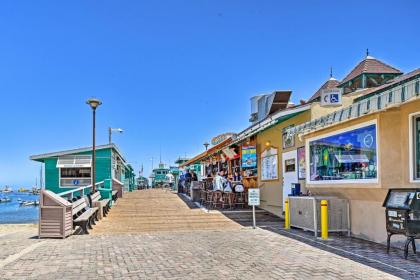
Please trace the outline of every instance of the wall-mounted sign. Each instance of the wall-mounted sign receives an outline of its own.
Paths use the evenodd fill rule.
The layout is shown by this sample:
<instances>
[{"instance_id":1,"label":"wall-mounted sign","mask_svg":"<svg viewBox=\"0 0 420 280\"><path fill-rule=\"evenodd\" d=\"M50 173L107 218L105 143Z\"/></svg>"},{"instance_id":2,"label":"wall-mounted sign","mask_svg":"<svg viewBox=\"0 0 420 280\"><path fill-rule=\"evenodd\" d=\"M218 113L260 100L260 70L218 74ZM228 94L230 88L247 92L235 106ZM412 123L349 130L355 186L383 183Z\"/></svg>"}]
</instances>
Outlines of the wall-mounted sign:
<instances>
[{"instance_id":1,"label":"wall-mounted sign","mask_svg":"<svg viewBox=\"0 0 420 280\"><path fill-rule=\"evenodd\" d=\"M340 88L333 88L329 89L323 89L321 92L321 106L338 106L342 105L342 89Z\"/></svg>"},{"instance_id":2,"label":"wall-mounted sign","mask_svg":"<svg viewBox=\"0 0 420 280\"><path fill-rule=\"evenodd\" d=\"M297 149L297 153L298 169L298 179L301 180L306 178L306 166L305 151L305 147L301 147Z\"/></svg>"},{"instance_id":3,"label":"wall-mounted sign","mask_svg":"<svg viewBox=\"0 0 420 280\"><path fill-rule=\"evenodd\" d=\"M261 156L261 180L274 180L278 179L278 158L277 149L273 148L269 148L264 151Z\"/></svg>"},{"instance_id":4,"label":"wall-mounted sign","mask_svg":"<svg viewBox=\"0 0 420 280\"><path fill-rule=\"evenodd\" d=\"M257 167L257 161L256 146L242 146L242 168L253 168Z\"/></svg>"},{"instance_id":5,"label":"wall-mounted sign","mask_svg":"<svg viewBox=\"0 0 420 280\"><path fill-rule=\"evenodd\" d=\"M235 135L234 133L226 133L219 135L213 138L212 137L211 144L214 146L219 144L231 137Z\"/></svg>"}]
</instances>

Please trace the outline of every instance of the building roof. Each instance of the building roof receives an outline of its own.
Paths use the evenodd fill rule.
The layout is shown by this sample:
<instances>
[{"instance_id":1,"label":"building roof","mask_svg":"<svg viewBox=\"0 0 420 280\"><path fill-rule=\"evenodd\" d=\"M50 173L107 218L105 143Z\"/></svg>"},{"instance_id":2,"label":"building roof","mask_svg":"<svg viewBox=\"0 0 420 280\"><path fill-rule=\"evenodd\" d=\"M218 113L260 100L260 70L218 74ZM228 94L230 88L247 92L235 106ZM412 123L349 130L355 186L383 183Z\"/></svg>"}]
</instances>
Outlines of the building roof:
<instances>
[{"instance_id":1,"label":"building roof","mask_svg":"<svg viewBox=\"0 0 420 280\"><path fill-rule=\"evenodd\" d=\"M336 88L340 83L339 81L332 77L326 81L315 93L308 101L308 102L312 102L317 100L317 99L321 97L321 94L322 90L327 89Z\"/></svg>"},{"instance_id":2,"label":"building roof","mask_svg":"<svg viewBox=\"0 0 420 280\"><path fill-rule=\"evenodd\" d=\"M272 101L270 105L268 110L267 115L270 115L280 110L282 110L286 109L289 103L290 97L292 93L292 91L288 90L277 90L279 91L274 91L272 94Z\"/></svg>"},{"instance_id":3,"label":"building roof","mask_svg":"<svg viewBox=\"0 0 420 280\"><path fill-rule=\"evenodd\" d=\"M343 81L339 84L342 85L351 80L365 73L378 74L401 74L402 72L398 69L383 62L369 55L357 65L343 80Z\"/></svg>"},{"instance_id":4,"label":"building roof","mask_svg":"<svg viewBox=\"0 0 420 280\"><path fill-rule=\"evenodd\" d=\"M181 165L180 163L180 167L183 167L193 164L199 160L203 158L207 155L207 151L205 151L199 154L187 161L182 163Z\"/></svg>"},{"instance_id":5,"label":"building roof","mask_svg":"<svg viewBox=\"0 0 420 280\"><path fill-rule=\"evenodd\" d=\"M43 159L68 155L79 153L92 151L92 146L88 146L90 147L85 147L73 149L47 153L35 155L30 156L30 160L38 161L42 161ZM95 150L110 149L114 149L120 156L123 160L125 163L125 160L122 154L114 143L109 144L96 146Z\"/></svg>"},{"instance_id":6,"label":"building roof","mask_svg":"<svg viewBox=\"0 0 420 280\"><path fill-rule=\"evenodd\" d=\"M369 97L379 93L396 86L408 80L420 75L420 68L419 68L407 73L394 78L386 83L380 86L373 88L365 89L367 90L363 92L363 95L355 99L355 102Z\"/></svg>"},{"instance_id":7,"label":"building roof","mask_svg":"<svg viewBox=\"0 0 420 280\"><path fill-rule=\"evenodd\" d=\"M311 105L307 103L302 104L283 110L281 110L270 116L269 116L262 120L250 126L244 130L240 132L231 144L232 145L243 141L247 138L252 136L278 123L286 120L300 113L311 109Z\"/></svg>"}]
</instances>

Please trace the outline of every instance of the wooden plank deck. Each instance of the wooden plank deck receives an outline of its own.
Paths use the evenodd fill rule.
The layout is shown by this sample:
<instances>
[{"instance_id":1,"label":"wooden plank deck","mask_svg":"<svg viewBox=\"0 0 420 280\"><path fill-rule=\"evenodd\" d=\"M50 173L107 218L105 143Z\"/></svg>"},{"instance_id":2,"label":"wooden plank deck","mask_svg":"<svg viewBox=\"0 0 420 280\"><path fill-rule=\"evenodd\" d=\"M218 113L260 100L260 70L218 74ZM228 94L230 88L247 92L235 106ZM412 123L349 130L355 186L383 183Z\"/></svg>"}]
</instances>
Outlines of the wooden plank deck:
<instances>
[{"instance_id":1,"label":"wooden plank deck","mask_svg":"<svg viewBox=\"0 0 420 280\"><path fill-rule=\"evenodd\" d=\"M100 221L90 233L94 235L132 233L141 233L166 231L216 230L237 229L243 227L229 218L217 211L207 213L200 209L191 207L191 204L185 202L176 194L168 190L156 189L150 189L136 191L129 193L125 193L123 198L118 199L117 204L113 206L108 216Z\"/></svg>"}]
</instances>

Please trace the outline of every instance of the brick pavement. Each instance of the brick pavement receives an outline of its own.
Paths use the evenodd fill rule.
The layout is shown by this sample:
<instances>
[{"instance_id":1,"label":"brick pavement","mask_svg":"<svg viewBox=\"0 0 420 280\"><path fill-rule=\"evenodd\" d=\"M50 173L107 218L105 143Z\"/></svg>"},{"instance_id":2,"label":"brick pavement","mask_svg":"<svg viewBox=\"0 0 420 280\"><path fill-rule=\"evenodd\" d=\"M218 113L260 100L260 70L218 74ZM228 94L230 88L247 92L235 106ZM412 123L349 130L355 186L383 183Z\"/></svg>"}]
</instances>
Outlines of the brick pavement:
<instances>
[{"instance_id":1,"label":"brick pavement","mask_svg":"<svg viewBox=\"0 0 420 280\"><path fill-rule=\"evenodd\" d=\"M280 231L278 226L254 230L229 220L220 213L216 212L208 214L199 209L192 209L175 194L158 191L133 195L134 201L138 196L151 195L156 201L148 206L153 210L142 214L136 206L130 205L130 199L122 200L110 211L115 213L99 223L92 235L72 236L64 240L58 239L33 239L34 231L0 236L0 248L9 250L0 260L0 279L254 279L395 279L399 276L408 279L416 279L414 274L402 271L389 271L371 264L365 259L352 259L336 251L326 249L316 243ZM177 209L178 218L172 229L164 223L171 224L172 214L173 209ZM126 217L121 220L116 218L124 216L123 208L128 209L133 217ZM142 223L147 223L148 227L142 227ZM175 225L183 224L184 229ZM158 222L152 223L155 216ZM104 232L110 230L111 234ZM137 221L136 217L143 222ZM215 216L218 221L214 222Z\"/></svg>"},{"instance_id":2,"label":"brick pavement","mask_svg":"<svg viewBox=\"0 0 420 280\"><path fill-rule=\"evenodd\" d=\"M397 279L391 275L359 263L266 230L245 228L237 230L170 232L147 234L140 234L73 236L65 240L49 240L41 246L26 254L16 261L4 267L1 279L116 279L282 279Z\"/></svg>"}]
</instances>

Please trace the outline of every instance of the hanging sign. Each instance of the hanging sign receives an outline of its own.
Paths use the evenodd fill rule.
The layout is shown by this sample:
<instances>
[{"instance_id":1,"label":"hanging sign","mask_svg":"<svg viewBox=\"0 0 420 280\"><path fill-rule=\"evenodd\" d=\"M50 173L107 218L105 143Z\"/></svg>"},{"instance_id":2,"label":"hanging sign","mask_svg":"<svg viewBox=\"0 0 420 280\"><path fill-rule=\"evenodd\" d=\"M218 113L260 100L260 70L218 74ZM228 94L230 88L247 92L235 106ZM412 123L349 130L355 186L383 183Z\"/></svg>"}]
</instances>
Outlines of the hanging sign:
<instances>
[{"instance_id":1,"label":"hanging sign","mask_svg":"<svg viewBox=\"0 0 420 280\"><path fill-rule=\"evenodd\" d=\"M342 89L340 88L332 88L330 89L323 89L321 92L321 106L326 106L324 107L331 106L338 106L342 105Z\"/></svg>"},{"instance_id":2,"label":"hanging sign","mask_svg":"<svg viewBox=\"0 0 420 280\"><path fill-rule=\"evenodd\" d=\"M256 146L242 146L242 168L253 168L257 167L257 161Z\"/></svg>"},{"instance_id":3,"label":"hanging sign","mask_svg":"<svg viewBox=\"0 0 420 280\"><path fill-rule=\"evenodd\" d=\"M269 148L262 153L261 160L261 180L277 180L278 178L278 160L277 149L273 148Z\"/></svg>"},{"instance_id":4,"label":"hanging sign","mask_svg":"<svg viewBox=\"0 0 420 280\"><path fill-rule=\"evenodd\" d=\"M234 133L226 133L219 135L213 138L212 137L211 144L214 146L219 144L231 137L235 135Z\"/></svg>"}]
</instances>

